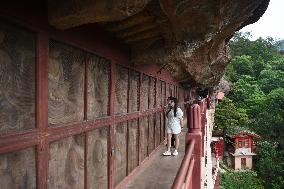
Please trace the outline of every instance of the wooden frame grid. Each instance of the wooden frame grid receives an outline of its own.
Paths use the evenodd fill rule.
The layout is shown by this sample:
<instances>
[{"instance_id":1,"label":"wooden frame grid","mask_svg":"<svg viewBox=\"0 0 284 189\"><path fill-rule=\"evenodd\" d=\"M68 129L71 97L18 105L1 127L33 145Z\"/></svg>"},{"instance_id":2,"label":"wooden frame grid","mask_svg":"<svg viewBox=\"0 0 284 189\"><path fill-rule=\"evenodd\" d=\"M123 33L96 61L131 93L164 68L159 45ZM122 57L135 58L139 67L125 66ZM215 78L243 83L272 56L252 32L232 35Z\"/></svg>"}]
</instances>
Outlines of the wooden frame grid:
<instances>
[{"instance_id":1,"label":"wooden frame grid","mask_svg":"<svg viewBox=\"0 0 284 189\"><path fill-rule=\"evenodd\" d=\"M36 65L36 128L30 130L20 131L10 134L0 136L0 154L16 151L30 147L36 147L36 184L38 189L47 189L48 170L49 162L49 147L51 142L62 140L62 139L79 134L83 134L86 136L86 133L95 129L105 127L109 127L108 151L108 188L110 189L114 188L114 166L115 138L115 124L122 122L127 122L127 146L129 143L129 122L134 119L137 119L138 135L137 151L138 167L142 165L141 152L141 118L154 115L164 111L163 107L157 107L157 83L159 81L165 82L165 88L164 88L166 96L170 95L170 86L174 86L175 90L178 88L174 84L158 78L160 77L148 75L140 70L130 66L122 66L127 67L128 71L127 111L126 115L114 115L115 93L115 66L121 64L112 59L111 60L110 75L109 112L109 116L92 120L87 120L88 100L87 90L88 86L87 67L88 59L85 60L85 72L84 95L84 121L77 123L60 124L53 127L48 127L48 60L50 35L44 31L36 30L37 36ZM142 92L141 87L143 74L154 78L155 83L154 96L154 108L149 109L149 101L148 104L148 110L142 112L142 107L141 103L142 99ZM139 98L138 103L139 111L130 113L130 105L129 101L130 89L130 70L134 70L140 73L139 82ZM84 157L86 162L88 151L88 137L85 138L85 144ZM85 163L84 173L85 185L85 189L87 188L88 179L87 178L87 164ZM164 140L164 133L160 132L160 137L162 143ZM161 125L161 119L165 119L163 116L157 116L161 118L159 122ZM131 175L127 166L127 175ZM152 81L149 78L149 87ZM177 94L177 90L176 90L171 92ZM162 84L159 90L163 90ZM148 156L152 153L148 150ZM160 127L161 132L164 125ZM154 138L154 146L155 144L155 136ZM67 41L63 40L64 44ZM128 162L125 163L128 167ZM148 93L150 96L150 91Z\"/></svg>"}]
</instances>

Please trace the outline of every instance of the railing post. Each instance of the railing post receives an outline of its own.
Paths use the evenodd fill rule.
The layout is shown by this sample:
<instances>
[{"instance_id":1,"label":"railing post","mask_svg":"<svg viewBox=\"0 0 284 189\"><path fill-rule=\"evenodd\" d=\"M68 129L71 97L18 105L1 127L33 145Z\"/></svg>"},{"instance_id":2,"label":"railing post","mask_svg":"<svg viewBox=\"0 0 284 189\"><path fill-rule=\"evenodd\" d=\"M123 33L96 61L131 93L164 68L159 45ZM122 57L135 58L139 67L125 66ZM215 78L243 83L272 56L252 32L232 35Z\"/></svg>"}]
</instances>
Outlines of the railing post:
<instances>
[{"instance_id":1,"label":"railing post","mask_svg":"<svg viewBox=\"0 0 284 189\"><path fill-rule=\"evenodd\" d=\"M195 161L192 174L193 175L191 179L192 179L191 183L192 187L190 185L188 189L192 188L195 189L200 189L201 187L201 160L202 146L202 142L201 123L201 114L200 107L198 104L194 104L189 107L188 112L188 125L189 131L186 135L186 146L189 145L190 140L194 139L195 140L195 144L193 153L193 157Z\"/></svg>"},{"instance_id":2,"label":"railing post","mask_svg":"<svg viewBox=\"0 0 284 189\"><path fill-rule=\"evenodd\" d=\"M202 156L206 155L205 154L205 150L204 148L205 148L204 144L205 140L206 124L206 111L207 105L205 99L202 99L202 100L198 102L198 104L200 107L201 120L201 124L200 128L201 126L202 140Z\"/></svg>"}]
</instances>

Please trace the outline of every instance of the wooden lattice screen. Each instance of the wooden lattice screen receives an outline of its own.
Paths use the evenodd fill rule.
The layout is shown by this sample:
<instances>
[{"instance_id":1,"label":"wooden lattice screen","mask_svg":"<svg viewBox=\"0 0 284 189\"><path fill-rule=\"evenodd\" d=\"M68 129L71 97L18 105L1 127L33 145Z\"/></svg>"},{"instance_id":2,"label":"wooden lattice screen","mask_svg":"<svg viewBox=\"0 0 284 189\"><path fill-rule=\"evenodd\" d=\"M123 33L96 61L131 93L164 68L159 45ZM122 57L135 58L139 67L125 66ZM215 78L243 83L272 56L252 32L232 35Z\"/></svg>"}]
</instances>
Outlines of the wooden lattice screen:
<instances>
[{"instance_id":1,"label":"wooden lattice screen","mask_svg":"<svg viewBox=\"0 0 284 189\"><path fill-rule=\"evenodd\" d=\"M0 136L8 136L18 132L27 132L27 130L34 129L36 125L35 108L36 95L35 88L36 46L36 37L34 33L13 25L1 21L0 28ZM28 147L23 149L15 150L12 152L0 154L0 188L28 188L36 188L36 171L35 146L31 145Z\"/></svg>"},{"instance_id":2,"label":"wooden lattice screen","mask_svg":"<svg viewBox=\"0 0 284 189\"><path fill-rule=\"evenodd\" d=\"M177 94L177 87L156 77L150 76L133 68L117 64L108 59L61 41L51 39L46 33L39 31L34 32L16 25L0 21L0 162L1 168L0 189L25 188L31 189L60 188L80 189L85 188L113 188L118 185L153 152L165 140L165 119L163 110L168 94Z\"/></svg>"}]
</instances>

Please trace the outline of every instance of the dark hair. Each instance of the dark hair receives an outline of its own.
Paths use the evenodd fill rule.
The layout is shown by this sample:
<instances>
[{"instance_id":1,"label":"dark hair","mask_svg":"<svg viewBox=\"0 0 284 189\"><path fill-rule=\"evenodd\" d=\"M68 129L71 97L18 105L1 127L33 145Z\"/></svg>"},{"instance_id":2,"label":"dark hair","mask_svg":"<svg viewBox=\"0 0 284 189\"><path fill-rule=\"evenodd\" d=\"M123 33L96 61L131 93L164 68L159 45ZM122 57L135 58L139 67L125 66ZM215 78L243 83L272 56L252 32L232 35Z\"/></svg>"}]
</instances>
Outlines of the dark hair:
<instances>
[{"instance_id":1,"label":"dark hair","mask_svg":"<svg viewBox=\"0 0 284 189\"><path fill-rule=\"evenodd\" d=\"M169 99L167 100L170 100L174 102L175 104L173 108L174 108L174 117L178 116L177 115L178 102L177 98L171 96L167 98ZM167 115L168 117L168 113L171 111L172 107L167 111Z\"/></svg>"}]
</instances>

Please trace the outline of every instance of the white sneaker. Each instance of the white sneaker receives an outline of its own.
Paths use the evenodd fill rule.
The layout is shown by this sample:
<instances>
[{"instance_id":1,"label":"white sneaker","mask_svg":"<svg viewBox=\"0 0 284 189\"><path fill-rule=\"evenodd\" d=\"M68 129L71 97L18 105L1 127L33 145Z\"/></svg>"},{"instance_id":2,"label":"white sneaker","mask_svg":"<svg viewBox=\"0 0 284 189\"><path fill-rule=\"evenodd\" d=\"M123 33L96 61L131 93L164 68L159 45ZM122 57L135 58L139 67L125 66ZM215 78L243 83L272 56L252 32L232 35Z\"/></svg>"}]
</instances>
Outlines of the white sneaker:
<instances>
[{"instance_id":1,"label":"white sneaker","mask_svg":"<svg viewBox=\"0 0 284 189\"><path fill-rule=\"evenodd\" d=\"M167 151L163 153L163 156L170 156L171 154L171 152L169 151Z\"/></svg>"},{"instance_id":2,"label":"white sneaker","mask_svg":"<svg viewBox=\"0 0 284 189\"><path fill-rule=\"evenodd\" d=\"M178 151L176 150L173 152L173 156L177 156L178 155Z\"/></svg>"}]
</instances>

